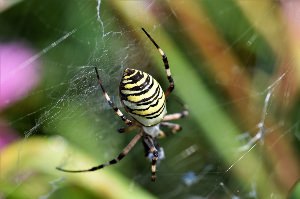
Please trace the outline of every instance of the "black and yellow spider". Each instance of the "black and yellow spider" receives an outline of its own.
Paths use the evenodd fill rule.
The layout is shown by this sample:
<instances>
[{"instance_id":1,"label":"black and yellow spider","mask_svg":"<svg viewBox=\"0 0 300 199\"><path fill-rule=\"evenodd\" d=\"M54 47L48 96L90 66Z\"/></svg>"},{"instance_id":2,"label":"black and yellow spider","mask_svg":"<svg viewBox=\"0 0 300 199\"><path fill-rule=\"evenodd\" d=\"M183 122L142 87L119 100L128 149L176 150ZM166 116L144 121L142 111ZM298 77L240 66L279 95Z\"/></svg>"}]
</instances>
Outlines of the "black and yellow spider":
<instances>
[{"instance_id":1,"label":"black and yellow spider","mask_svg":"<svg viewBox=\"0 0 300 199\"><path fill-rule=\"evenodd\" d=\"M98 170L110 165L115 164L125 157L137 142L142 138L146 156L150 158L152 162L151 167L151 178L154 182L156 178L156 166L157 160L165 158L164 157L163 149L159 145L156 138L165 136L164 132L160 130L160 126L164 126L170 128L174 134L181 129L180 125L169 122L167 121L179 119L188 115L188 111L185 109L181 112L167 115L166 104L166 99L173 90L174 88L174 83L169 66L167 56L146 31L142 28L143 31L156 47L161 55L163 60L167 77L169 82L169 86L165 92L162 89L159 83L150 75L144 72L134 69L126 68L123 74L119 87L119 92L122 103L124 106L126 111L134 120L129 119L116 107L103 87L97 68L95 66L95 71L97 76L98 82L103 92L103 94L109 104L118 116L123 120L127 127L119 129L120 134L121 133L130 131L136 128L140 128L139 132L130 142L117 157L106 163L84 170L68 170L57 167L58 170L66 172L86 172Z\"/></svg>"}]
</instances>

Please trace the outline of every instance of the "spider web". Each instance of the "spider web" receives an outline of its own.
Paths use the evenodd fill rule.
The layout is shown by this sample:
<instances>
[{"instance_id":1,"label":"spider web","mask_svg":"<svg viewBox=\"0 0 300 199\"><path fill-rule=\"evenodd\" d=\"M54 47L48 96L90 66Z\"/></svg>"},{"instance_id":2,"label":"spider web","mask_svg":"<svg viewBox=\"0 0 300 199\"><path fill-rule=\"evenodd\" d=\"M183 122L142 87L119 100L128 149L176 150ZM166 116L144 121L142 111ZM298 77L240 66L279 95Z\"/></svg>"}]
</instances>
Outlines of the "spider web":
<instances>
[{"instance_id":1,"label":"spider web","mask_svg":"<svg viewBox=\"0 0 300 199\"><path fill-rule=\"evenodd\" d=\"M19 13L27 17L18 26L21 37L35 43L36 49L41 49L21 66L28 67L34 60L43 60L42 67L43 72L41 86L29 94L24 101L9 109L4 115L9 118L9 124L24 134L23 144L18 151L17 171L25 161L21 154L26 150L25 143L34 137L41 137L47 140L57 140L51 146L51 152L61 158L53 166L63 166L73 169L94 167L79 154L84 153L93 158L96 164L110 160L123 149L135 133L121 135L117 133L117 129L125 125L115 115L104 99L97 83L94 67L98 68L103 84L117 106L121 107L118 97L118 84L123 70L127 67L135 68L151 73L166 89L167 83L159 55L141 31L140 27L127 21L129 17L119 13L136 4L142 4L143 12L157 14L159 20L154 20L145 14L144 22L153 38L159 38L163 28L167 30L173 37L167 39L176 41L176 47L186 52L185 57L191 65L200 61L198 51L187 46L191 42L187 32L191 32L196 29L193 25L177 28L182 16L179 10L166 2L148 1L125 1L121 3L97 0L86 2L76 0L65 4L57 1L55 7L51 1L42 3L35 1L23 2L5 13L3 18L14 21L11 13ZM241 51L242 65L246 65L245 71L251 74L251 86L246 87L248 95L241 95L235 98L230 98L230 91L240 90L239 73L232 77L235 81L230 81L229 92L222 90L228 84L216 75L211 75L206 66L211 64L204 61L193 70L212 92L216 99L216 104L200 112L193 112L198 109L189 104L193 96L184 95L180 90L180 79L188 79L189 68L179 74L174 73L177 61L170 51L166 50L174 77L177 90L168 102L168 112L173 113L183 109L176 96L186 103L192 113L189 117L177 122L184 128L180 133L159 141L166 154L166 159L162 160L158 166L158 181L154 185L150 180L150 162L144 158L143 147L139 143L120 164L100 172L116 172L129 182L125 188L132 196L140 186L157 198L258 198L267 196L271 198L282 198L283 194L275 187L283 184L272 183L274 179L282 177L276 172L276 162L270 161L268 156L272 151L277 152L281 142L288 138L299 144L298 121L286 113L284 108L289 106L297 100L292 87L293 81L288 81L295 69L283 67L279 73L269 65L285 62L284 58L275 58L269 49L266 53L259 52L262 48L257 47L252 54L246 52L242 45L255 46L262 38L253 26L229 28L228 33L222 36L229 44L223 53ZM200 132L206 132L205 125L198 122L196 115L209 115L216 109L224 110L240 132L232 137L228 131L216 132L225 143L232 143L232 146L221 145L221 152L208 135ZM65 174L57 173L40 181L43 188L38 198L56 198L60 191L72 186ZM6 191L4 197L19 195L18 188L23 186L27 187L30 181L23 175L21 169L14 175L13 189ZM246 101L254 101L255 108L245 108L245 114L259 115L250 122L250 116L239 118L234 109ZM270 3L264 15L257 18L255 24L264 23L264 18L272 17L272 13L276 7ZM214 15L219 17L236 11L233 7L227 6ZM251 166L243 168L254 174L245 179L239 168L251 163ZM22 106L38 100L37 105L31 105L28 111L16 111ZM97 198L88 191L82 187L83 198ZM261 186L261 176L268 178L264 181L273 184L266 188ZM204 23L216 20L215 25L223 26L213 17L205 16ZM36 41L28 32L35 34L42 32L43 36ZM168 48L165 41L155 39L162 49ZM48 7L55 8L56 16L51 17ZM232 154L228 161L223 155L222 151ZM137 8L132 7L131 15L141 12ZM208 12L213 6L203 1ZM285 65L293 65L295 60L287 60ZM193 90L198 85L190 85L190 92L199 92ZM270 168L270 172L262 174L265 167ZM257 155L255 163L251 162L253 154ZM34 26L25 26L32 19ZM62 144L71 148L60 148ZM224 140L228 135L230 142ZM279 130L280 136L274 136ZM28 121L34 124L28 126ZM218 126L218 120L213 123ZM181 0L182 5L187 1Z\"/></svg>"}]
</instances>

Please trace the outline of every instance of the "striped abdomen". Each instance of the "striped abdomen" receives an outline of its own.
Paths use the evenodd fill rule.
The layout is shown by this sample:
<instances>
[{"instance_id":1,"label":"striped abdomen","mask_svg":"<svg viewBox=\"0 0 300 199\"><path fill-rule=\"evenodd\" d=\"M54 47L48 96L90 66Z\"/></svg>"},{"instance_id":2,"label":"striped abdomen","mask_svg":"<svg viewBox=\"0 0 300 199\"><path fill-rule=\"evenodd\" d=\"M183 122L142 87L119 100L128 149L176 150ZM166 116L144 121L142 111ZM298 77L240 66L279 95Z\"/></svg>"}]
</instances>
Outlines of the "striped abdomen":
<instances>
[{"instance_id":1,"label":"striped abdomen","mask_svg":"<svg viewBox=\"0 0 300 199\"><path fill-rule=\"evenodd\" d=\"M150 75L144 72L138 70L126 68L124 72L119 87L121 100L127 112L136 120L144 126L152 126L157 124L161 122L167 112L166 108L164 92L158 82Z\"/></svg>"}]
</instances>

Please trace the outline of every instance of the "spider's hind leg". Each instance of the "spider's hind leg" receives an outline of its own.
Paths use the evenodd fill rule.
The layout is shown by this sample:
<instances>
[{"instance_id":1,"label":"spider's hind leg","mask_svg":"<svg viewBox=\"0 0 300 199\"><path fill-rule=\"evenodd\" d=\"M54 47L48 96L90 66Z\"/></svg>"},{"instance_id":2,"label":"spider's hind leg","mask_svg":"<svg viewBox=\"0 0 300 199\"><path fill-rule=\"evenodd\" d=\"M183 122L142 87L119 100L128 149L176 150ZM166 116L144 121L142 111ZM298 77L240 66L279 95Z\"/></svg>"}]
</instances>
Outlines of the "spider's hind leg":
<instances>
[{"instance_id":1,"label":"spider's hind leg","mask_svg":"<svg viewBox=\"0 0 300 199\"><path fill-rule=\"evenodd\" d=\"M157 140L158 139L153 139L154 146L157 150L158 152L158 162L163 159L165 158L165 154L163 149L164 148L160 146ZM153 157L153 154L149 151L151 151L147 143L143 140L143 142L142 142L144 147L145 157L146 157L151 161Z\"/></svg>"},{"instance_id":2,"label":"spider's hind leg","mask_svg":"<svg viewBox=\"0 0 300 199\"><path fill-rule=\"evenodd\" d=\"M160 147L156 139L151 137L152 136L144 135L143 140L143 144L145 151L145 155L151 162L151 180L154 181L155 181L156 177L156 165L159 164L159 161L165 158L164 151L162 147Z\"/></svg>"}]
</instances>

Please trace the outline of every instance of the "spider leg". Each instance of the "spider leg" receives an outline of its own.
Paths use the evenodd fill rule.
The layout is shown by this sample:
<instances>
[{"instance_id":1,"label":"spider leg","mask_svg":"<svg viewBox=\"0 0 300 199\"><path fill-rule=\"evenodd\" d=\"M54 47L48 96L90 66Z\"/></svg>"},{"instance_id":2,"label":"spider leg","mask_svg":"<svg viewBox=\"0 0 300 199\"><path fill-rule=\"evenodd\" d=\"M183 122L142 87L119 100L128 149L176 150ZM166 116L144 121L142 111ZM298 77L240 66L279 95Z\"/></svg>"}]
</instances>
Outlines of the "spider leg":
<instances>
[{"instance_id":1,"label":"spider leg","mask_svg":"<svg viewBox=\"0 0 300 199\"><path fill-rule=\"evenodd\" d=\"M102 90L103 94L106 99L106 100L108 103L112 108L117 115L123 120L125 124L129 126L133 124L132 121L131 122L128 118L127 119L124 115L115 105L111 100L107 93L102 84L102 82L99 75L97 68L95 66L95 71L97 76L98 82L98 83L100 86Z\"/></svg>"},{"instance_id":2,"label":"spider leg","mask_svg":"<svg viewBox=\"0 0 300 199\"><path fill-rule=\"evenodd\" d=\"M182 127L178 124L167 122L161 122L160 125L163 126L164 126L171 129L172 133L174 134L182 130Z\"/></svg>"},{"instance_id":3,"label":"spider leg","mask_svg":"<svg viewBox=\"0 0 300 199\"><path fill-rule=\"evenodd\" d=\"M159 139L164 138L167 136L165 132L161 130L159 133L158 138L161 138Z\"/></svg>"},{"instance_id":4,"label":"spider leg","mask_svg":"<svg viewBox=\"0 0 300 199\"><path fill-rule=\"evenodd\" d=\"M166 54L163 51L154 40L146 31L143 27L142 29L143 31L152 42L158 50L162 57L162 59L164 63L165 69L169 83L169 86L165 92L166 99L173 90L175 85L174 86L174 81L172 77L171 72L168 61Z\"/></svg>"},{"instance_id":5,"label":"spider leg","mask_svg":"<svg viewBox=\"0 0 300 199\"><path fill-rule=\"evenodd\" d=\"M118 132L121 133L126 133L130 132L134 130L139 126L136 125L131 125L133 126L122 127L118 129Z\"/></svg>"},{"instance_id":6,"label":"spider leg","mask_svg":"<svg viewBox=\"0 0 300 199\"><path fill-rule=\"evenodd\" d=\"M151 163L151 180L154 181L156 180L156 164L159 156L158 151L155 146L155 144L153 138L150 136L145 135L143 140L144 144L148 147L150 153L154 154L153 155Z\"/></svg>"},{"instance_id":7,"label":"spider leg","mask_svg":"<svg viewBox=\"0 0 300 199\"><path fill-rule=\"evenodd\" d=\"M189 114L188 111L189 110L184 109L182 112L170 114L166 115L163 119L163 121L168 121L180 119L187 116Z\"/></svg>"},{"instance_id":8,"label":"spider leg","mask_svg":"<svg viewBox=\"0 0 300 199\"><path fill-rule=\"evenodd\" d=\"M85 172L89 172L98 170L110 165L116 164L117 163L125 157L136 144L142 136L143 134L142 130L141 132L136 135L122 151L117 157L113 159L108 162L91 168L82 170L71 170L63 169L59 167L56 167L56 169L64 172L70 172L74 173Z\"/></svg>"}]
</instances>

